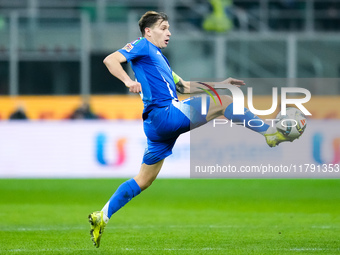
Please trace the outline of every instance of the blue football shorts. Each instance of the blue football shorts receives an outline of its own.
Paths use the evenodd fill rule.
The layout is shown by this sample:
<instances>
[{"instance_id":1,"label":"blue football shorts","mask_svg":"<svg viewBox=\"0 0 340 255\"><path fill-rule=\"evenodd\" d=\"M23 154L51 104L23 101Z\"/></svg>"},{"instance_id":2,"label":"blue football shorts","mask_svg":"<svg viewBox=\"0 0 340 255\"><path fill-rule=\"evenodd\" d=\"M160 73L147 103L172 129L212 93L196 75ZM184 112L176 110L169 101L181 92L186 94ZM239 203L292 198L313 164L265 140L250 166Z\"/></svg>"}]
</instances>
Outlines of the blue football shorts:
<instances>
[{"instance_id":1,"label":"blue football shorts","mask_svg":"<svg viewBox=\"0 0 340 255\"><path fill-rule=\"evenodd\" d=\"M147 137L147 146L144 153L143 162L148 165L154 164L172 154L172 149L179 135L206 123L206 116L201 114L201 96L196 96L180 101L176 100L172 100L172 103L167 106L159 108L155 108L150 111L145 118L143 124L145 133ZM209 100L207 100L207 105L209 105Z\"/></svg>"}]
</instances>

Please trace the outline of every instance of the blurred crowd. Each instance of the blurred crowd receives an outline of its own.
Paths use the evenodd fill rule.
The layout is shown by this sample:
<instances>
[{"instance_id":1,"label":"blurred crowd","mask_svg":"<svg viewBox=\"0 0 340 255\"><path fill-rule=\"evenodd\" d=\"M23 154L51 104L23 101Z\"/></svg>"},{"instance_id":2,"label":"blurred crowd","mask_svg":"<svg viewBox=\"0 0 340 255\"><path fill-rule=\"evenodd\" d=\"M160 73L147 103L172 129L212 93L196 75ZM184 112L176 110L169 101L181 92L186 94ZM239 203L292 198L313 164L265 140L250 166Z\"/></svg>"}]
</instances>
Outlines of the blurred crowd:
<instances>
[{"instance_id":1,"label":"blurred crowd","mask_svg":"<svg viewBox=\"0 0 340 255\"><path fill-rule=\"evenodd\" d=\"M189 22L198 28L210 31L225 32L230 30L234 27L239 28L240 24L236 14L242 12L250 22L253 19L262 22L267 22L261 19L260 13L264 11L262 3L265 3L265 8L268 8L268 24L269 29L275 31L285 31L283 30L293 31L300 30L305 28L305 24L307 6L310 0L268 0L263 2L262 0L195 0L188 3L178 1L175 5L176 16L180 17L181 21ZM314 0L312 8L314 15L314 23L317 30L334 31L340 30L340 0ZM105 19L110 22L116 22L125 21L130 10L141 11L148 7L147 3L141 1L140 5L132 6L122 1L116 5L107 5L106 10ZM85 12L89 15L91 21L96 22L98 18L98 12L96 3L88 1L79 0L73 7L61 4L60 7L66 10ZM5 18L0 14L0 30L5 27ZM148 8L153 9L158 5L152 5ZM250 29L257 30L250 23Z\"/></svg>"},{"instance_id":2,"label":"blurred crowd","mask_svg":"<svg viewBox=\"0 0 340 255\"><path fill-rule=\"evenodd\" d=\"M248 17L248 21L253 20L259 20L261 15L260 13L263 11L260 0L212 0L206 1L196 0L198 9L201 13L205 13L201 21L193 20L193 24L200 26L209 31L226 32L232 29L233 27L240 28L239 19L235 13L243 13ZM268 11L266 15L268 19L267 21L268 29L272 31L303 31L306 27L306 13L307 5L309 0L268 0ZM312 8L314 15L313 23L316 31L340 31L340 0L315 0ZM249 24L248 30L258 30L253 24Z\"/></svg>"},{"instance_id":3,"label":"blurred crowd","mask_svg":"<svg viewBox=\"0 0 340 255\"><path fill-rule=\"evenodd\" d=\"M21 106L19 106L10 114L9 119L10 120L27 120L28 118L25 110L23 106L19 105Z\"/></svg>"},{"instance_id":4,"label":"blurred crowd","mask_svg":"<svg viewBox=\"0 0 340 255\"><path fill-rule=\"evenodd\" d=\"M82 102L80 106L75 109L69 114L66 115L64 119L75 120L89 120L104 119L103 117L93 112L92 108L88 102ZM8 120L29 120L29 118L24 106L20 103L10 115L9 114ZM40 120L41 119L49 119L48 116L41 116Z\"/></svg>"},{"instance_id":5,"label":"blurred crowd","mask_svg":"<svg viewBox=\"0 0 340 255\"><path fill-rule=\"evenodd\" d=\"M73 111L68 118L68 119L75 120L82 120L80 119L87 120L100 119L99 115L98 115L93 112L91 107L89 103L87 102L83 102L80 106Z\"/></svg>"}]
</instances>

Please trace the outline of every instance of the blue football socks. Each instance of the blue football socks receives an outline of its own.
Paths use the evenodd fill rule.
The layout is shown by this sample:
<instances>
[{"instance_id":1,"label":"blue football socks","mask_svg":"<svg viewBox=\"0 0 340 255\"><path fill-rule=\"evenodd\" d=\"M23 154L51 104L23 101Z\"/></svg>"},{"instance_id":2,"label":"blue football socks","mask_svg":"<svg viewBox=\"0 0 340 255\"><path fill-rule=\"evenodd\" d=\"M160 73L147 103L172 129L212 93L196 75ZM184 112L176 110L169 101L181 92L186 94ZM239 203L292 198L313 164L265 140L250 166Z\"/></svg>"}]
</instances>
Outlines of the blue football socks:
<instances>
[{"instance_id":1,"label":"blue football socks","mask_svg":"<svg viewBox=\"0 0 340 255\"><path fill-rule=\"evenodd\" d=\"M244 108L244 112L246 112L242 115L234 115L233 112L233 103L231 103L226 109L224 113L224 116L231 121L236 124L241 124L250 129L256 132L260 133L264 135L264 134L270 126L267 124L257 116L255 115L246 108Z\"/></svg>"},{"instance_id":2,"label":"blue football socks","mask_svg":"<svg viewBox=\"0 0 340 255\"><path fill-rule=\"evenodd\" d=\"M137 183L134 179L131 179L121 184L104 207L102 210L104 214L108 218L109 218L117 211L121 208L127 203L134 197L141 193L141 189Z\"/></svg>"}]
</instances>

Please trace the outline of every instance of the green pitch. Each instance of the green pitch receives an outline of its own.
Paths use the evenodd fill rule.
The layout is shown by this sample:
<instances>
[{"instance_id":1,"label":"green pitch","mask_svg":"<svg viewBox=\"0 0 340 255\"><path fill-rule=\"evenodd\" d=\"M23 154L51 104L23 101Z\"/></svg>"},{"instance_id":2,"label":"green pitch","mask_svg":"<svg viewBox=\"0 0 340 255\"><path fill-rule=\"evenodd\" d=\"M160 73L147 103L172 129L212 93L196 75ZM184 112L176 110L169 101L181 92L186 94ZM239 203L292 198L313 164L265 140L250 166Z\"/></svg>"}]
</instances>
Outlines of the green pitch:
<instances>
[{"instance_id":1,"label":"green pitch","mask_svg":"<svg viewBox=\"0 0 340 255\"><path fill-rule=\"evenodd\" d=\"M15 180L1 179L0 184L0 220L0 254L340 254L340 180L263 180L253 179L241 180L163 179L158 179L150 188L134 199L116 214L112 218L103 235L100 249L93 248L89 233L90 226L87 221L88 214L95 210L100 210L123 179L95 179Z\"/></svg>"}]
</instances>

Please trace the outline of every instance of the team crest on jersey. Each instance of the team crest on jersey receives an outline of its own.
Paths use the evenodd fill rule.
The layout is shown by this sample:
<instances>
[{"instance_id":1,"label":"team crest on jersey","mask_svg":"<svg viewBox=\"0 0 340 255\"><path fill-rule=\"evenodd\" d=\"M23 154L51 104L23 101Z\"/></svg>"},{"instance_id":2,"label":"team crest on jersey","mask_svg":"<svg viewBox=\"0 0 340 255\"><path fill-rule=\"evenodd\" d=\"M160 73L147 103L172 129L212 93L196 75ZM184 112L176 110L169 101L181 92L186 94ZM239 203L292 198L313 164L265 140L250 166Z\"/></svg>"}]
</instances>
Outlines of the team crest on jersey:
<instances>
[{"instance_id":1,"label":"team crest on jersey","mask_svg":"<svg viewBox=\"0 0 340 255\"><path fill-rule=\"evenodd\" d=\"M130 43L127 44L122 48L128 52L130 52L133 48L134 46Z\"/></svg>"}]
</instances>

